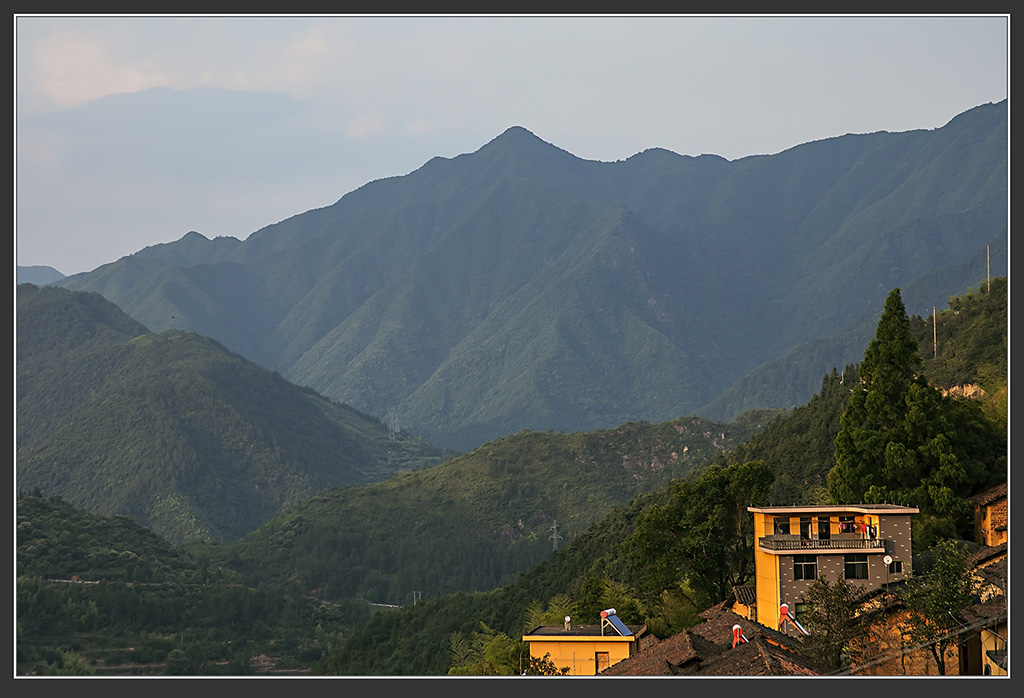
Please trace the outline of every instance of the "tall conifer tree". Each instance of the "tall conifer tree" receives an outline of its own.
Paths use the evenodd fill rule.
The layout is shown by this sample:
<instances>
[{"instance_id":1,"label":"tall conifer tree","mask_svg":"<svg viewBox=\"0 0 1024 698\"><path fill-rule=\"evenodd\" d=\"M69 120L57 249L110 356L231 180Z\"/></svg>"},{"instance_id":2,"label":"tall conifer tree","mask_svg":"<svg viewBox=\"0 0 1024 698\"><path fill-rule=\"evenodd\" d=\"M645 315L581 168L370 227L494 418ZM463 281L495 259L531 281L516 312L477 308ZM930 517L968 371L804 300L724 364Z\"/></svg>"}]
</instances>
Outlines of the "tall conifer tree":
<instances>
[{"instance_id":1,"label":"tall conifer tree","mask_svg":"<svg viewBox=\"0 0 1024 698\"><path fill-rule=\"evenodd\" d=\"M929 385L921 371L922 364L898 287L890 293L873 339L859 368L860 382L852 390L836 440L836 464L828 477L830 497L838 503L902 503L917 506L926 514L953 522L962 534L969 530L971 510L966 498L998 477L1000 458L997 435L976 404L947 397Z\"/></svg>"}]
</instances>

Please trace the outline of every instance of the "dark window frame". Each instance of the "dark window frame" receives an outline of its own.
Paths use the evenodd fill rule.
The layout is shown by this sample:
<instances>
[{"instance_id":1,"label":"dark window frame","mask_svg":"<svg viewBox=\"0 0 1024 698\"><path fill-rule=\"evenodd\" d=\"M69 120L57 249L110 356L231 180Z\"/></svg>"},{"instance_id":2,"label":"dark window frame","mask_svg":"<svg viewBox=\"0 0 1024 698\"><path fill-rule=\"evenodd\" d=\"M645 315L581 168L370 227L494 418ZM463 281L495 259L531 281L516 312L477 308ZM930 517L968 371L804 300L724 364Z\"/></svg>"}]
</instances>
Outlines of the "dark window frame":
<instances>
[{"instance_id":1,"label":"dark window frame","mask_svg":"<svg viewBox=\"0 0 1024 698\"><path fill-rule=\"evenodd\" d=\"M854 554L848 554L844 556L844 579L861 579L865 580L869 578L869 566L867 554L856 553Z\"/></svg>"},{"instance_id":2,"label":"dark window frame","mask_svg":"<svg viewBox=\"0 0 1024 698\"><path fill-rule=\"evenodd\" d=\"M817 555L796 555L793 557L794 571L794 580L813 581L817 576Z\"/></svg>"}]
</instances>

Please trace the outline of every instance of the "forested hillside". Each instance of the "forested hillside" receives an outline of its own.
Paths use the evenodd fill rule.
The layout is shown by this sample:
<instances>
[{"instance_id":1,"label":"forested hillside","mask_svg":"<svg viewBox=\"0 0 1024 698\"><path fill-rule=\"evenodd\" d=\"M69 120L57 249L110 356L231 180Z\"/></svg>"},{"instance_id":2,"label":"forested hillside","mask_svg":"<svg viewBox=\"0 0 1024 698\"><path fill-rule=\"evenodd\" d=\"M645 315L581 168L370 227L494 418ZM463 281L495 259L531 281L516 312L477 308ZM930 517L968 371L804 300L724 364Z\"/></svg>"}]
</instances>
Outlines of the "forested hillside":
<instances>
[{"instance_id":1,"label":"forested hillside","mask_svg":"<svg viewBox=\"0 0 1024 698\"><path fill-rule=\"evenodd\" d=\"M104 517L86 512L57 497L43 497L37 492L17 498L17 630L16 667L18 675L93 675L98 676L303 674L357 623L370 618L371 608L363 602L329 603L282 588L251 588L239 583L239 577L227 568L211 566L208 559L175 546L125 516Z\"/></svg>"},{"instance_id":2,"label":"forested hillside","mask_svg":"<svg viewBox=\"0 0 1024 698\"><path fill-rule=\"evenodd\" d=\"M300 388L230 352L213 340L183 331L150 332L99 295L25 284L17 287L17 403L16 408L17 486L24 491L39 488L47 496L58 495L95 513L128 515L174 542L193 540L234 540L267 521L287 505L298 503L333 485L378 482L395 473L435 464L443 458L441 450L409 435L392 431L379 420Z\"/></svg>"},{"instance_id":3,"label":"forested hillside","mask_svg":"<svg viewBox=\"0 0 1024 698\"><path fill-rule=\"evenodd\" d=\"M317 668L327 674L437 674L453 666L452 634L467 642L484 627L510 641L541 622L557 625L562 615L594 619L602 608L616 607L626 622L645 623L663 637L700 622L696 612L723 598L721 590L742 577L743 541L741 518L728 521L729 501L740 489L728 483L746 483L748 503L829 503L828 474L835 466L835 443L853 386L860 385L859 364L825 375L820 392L809 403L779 417L743 444L715 456L709 465L662 489L639 496L590 526L587 531L509 585L485 594L444 596L412 609L375 614ZM961 423L962 438L955 458L971 458L984 454L989 460L985 477L965 483L957 495L964 498L1007 475L1005 453L1005 403L998 396L1006 387L1005 367L1007 327L1005 278L997 278L976 291L950 300L949 309L937 314L936 328L946 326L945 341L936 347L915 338L916 352L936 375L957 375L954 384L976 375L986 375L995 398L953 398L966 413L977 408L992 416L986 425ZM925 501L914 526L914 550L924 550L941 535L957 535L955 528L937 526ZM772 482L754 480L766 464L772 472ZM922 328L923 318L907 318L907 327ZM961 523L970 525L970 516L963 516Z\"/></svg>"},{"instance_id":4,"label":"forested hillside","mask_svg":"<svg viewBox=\"0 0 1024 698\"><path fill-rule=\"evenodd\" d=\"M267 226L242 241L190 233L173 243L155 246L59 283L66 288L99 292L153 330L182 329L200 333L293 381L380 418L392 412L408 430L439 445L465 450L521 429L582 431L697 414L727 421L752 408L790 408L807 402L831 367L856 362L887 292L894 287L920 290L905 299L913 314L984 276L987 249L997 276L1007 270L1007 107L1006 101L973 108L936 130L850 134L731 162L717 156L684 157L655 147L618 162L583 161L517 126L472 153L433 160L407 175L374 181L331 204Z\"/></svg>"},{"instance_id":5,"label":"forested hillside","mask_svg":"<svg viewBox=\"0 0 1024 698\"><path fill-rule=\"evenodd\" d=\"M761 425L753 421L724 426L693 417L658 424L628 423L615 429L581 433L522 432L486 444L471 452L431 468L399 475L374 486L332 488L286 511L237 543L211 547L207 554L242 572L250 584L279 583L293 577L322 598L358 597L382 603L408 604L416 592L428 599L444 593L490 589L514 581L518 574L545 558L558 544L566 544L593 522L640 493L659 488L704 463L710 456L745 440Z\"/></svg>"},{"instance_id":6,"label":"forested hillside","mask_svg":"<svg viewBox=\"0 0 1024 698\"><path fill-rule=\"evenodd\" d=\"M493 442L453 460L369 486L335 488L286 512L236 544L174 546L126 517L100 517L59 498L23 490L18 499L17 552L18 674L240 674L268 672L362 675L442 675L472 663L483 645L523 652L516 639L525 627L557 622L565 615L586 619L613 605L626 622L645 623L661 637L698 623L697 613L744 575L746 501L804 501L829 496L827 474L836 463L828 445L843 428L851 388L862 385L859 364L824 376L821 392L806 405L785 414L755 412L728 426L691 418L584 433L524 432ZM973 400L953 393L959 415L978 409L987 423L952 444L957 459L973 457L1006 441L1006 278L995 278L965 296L953 298L930 329L931 318L902 317L897 303L876 331L876 340L912 347L924 369L952 383L985 385ZM150 335L91 294L72 294L77 313L55 312L51 320L63 330L46 341L19 337L32 352ZM369 613L372 594L397 599L404 607ZM462 587L463 592L433 594L427 582ZM1005 474L1006 462L995 459L986 482ZM985 483L976 479L956 494L964 499ZM19 291L33 297L41 291L27 286Z\"/></svg>"},{"instance_id":7,"label":"forested hillside","mask_svg":"<svg viewBox=\"0 0 1024 698\"><path fill-rule=\"evenodd\" d=\"M910 315L909 328L916 343L923 374L931 385L943 390L972 397L991 421L1006 434L1008 357L1007 277L996 277L977 284L968 293L950 298L946 308L936 308L935 316ZM858 363L830 371L822 380L821 389L807 404L793 409L787 418L774 422L729 453L716 456L715 461L721 464L728 458L741 461L763 460L771 466L777 477L769 501L774 504L811 504L827 501L826 474L835 465L834 443L851 388L859 383Z\"/></svg>"}]
</instances>

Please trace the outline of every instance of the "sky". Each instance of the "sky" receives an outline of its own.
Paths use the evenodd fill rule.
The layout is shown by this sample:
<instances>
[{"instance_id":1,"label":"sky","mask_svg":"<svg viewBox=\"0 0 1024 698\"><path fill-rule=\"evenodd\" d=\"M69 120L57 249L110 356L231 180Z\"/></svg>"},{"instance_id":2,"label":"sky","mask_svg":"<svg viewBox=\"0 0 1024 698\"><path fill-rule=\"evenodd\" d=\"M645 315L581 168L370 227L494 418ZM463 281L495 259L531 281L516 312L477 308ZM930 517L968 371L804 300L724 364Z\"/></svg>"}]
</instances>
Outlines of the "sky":
<instances>
[{"instance_id":1,"label":"sky","mask_svg":"<svg viewBox=\"0 0 1024 698\"><path fill-rule=\"evenodd\" d=\"M15 15L15 251L18 266L48 265L67 275L94 269L148 246L177 240L189 232L240 238L296 214L329 205L369 181L408 174L435 157L474 152L512 126L522 126L549 143L587 160L616 161L650 148L664 148L683 155L717 154L730 160L782 151L800 144L851 133L939 128L965 110L1009 97L1009 15L817 16L245 16Z\"/></svg>"}]
</instances>

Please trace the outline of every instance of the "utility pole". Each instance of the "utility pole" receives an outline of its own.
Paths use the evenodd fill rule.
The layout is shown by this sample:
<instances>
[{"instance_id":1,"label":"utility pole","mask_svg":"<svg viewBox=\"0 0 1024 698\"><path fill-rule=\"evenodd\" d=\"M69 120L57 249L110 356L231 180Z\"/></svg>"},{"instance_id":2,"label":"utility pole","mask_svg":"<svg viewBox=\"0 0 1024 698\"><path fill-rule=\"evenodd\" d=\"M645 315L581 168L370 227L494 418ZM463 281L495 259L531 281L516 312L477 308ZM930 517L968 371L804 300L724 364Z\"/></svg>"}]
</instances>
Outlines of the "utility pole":
<instances>
[{"instance_id":1,"label":"utility pole","mask_svg":"<svg viewBox=\"0 0 1024 698\"><path fill-rule=\"evenodd\" d=\"M937 342L936 319L936 312L934 304L933 307L933 358L937 358Z\"/></svg>"},{"instance_id":2,"label":"utility pole","mask_svg":"<svg viewBox=\"0 0 1024 698\"><path fill-rule=\"evenodd\" d=\"M986 256L987 278L987 293L990 294L990 253L989 249L991 244L986 244Z\"/></svg>"}]
</instances>

